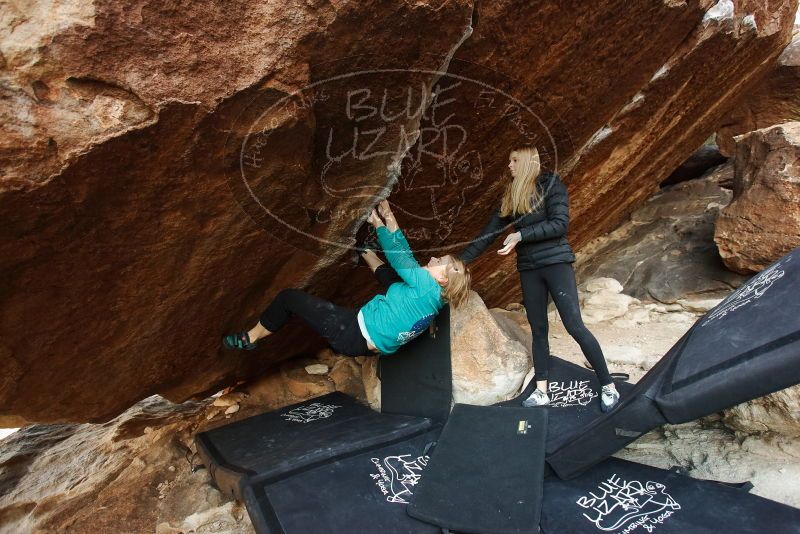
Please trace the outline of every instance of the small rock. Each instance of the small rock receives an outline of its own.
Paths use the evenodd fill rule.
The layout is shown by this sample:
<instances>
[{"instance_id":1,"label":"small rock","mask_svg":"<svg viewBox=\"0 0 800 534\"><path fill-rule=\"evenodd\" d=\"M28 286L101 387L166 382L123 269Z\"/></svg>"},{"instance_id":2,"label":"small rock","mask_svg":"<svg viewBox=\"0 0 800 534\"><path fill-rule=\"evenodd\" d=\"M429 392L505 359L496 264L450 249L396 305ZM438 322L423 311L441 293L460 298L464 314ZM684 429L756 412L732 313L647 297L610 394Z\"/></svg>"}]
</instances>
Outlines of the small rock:
<instances>
[{"instance_id":1,"label":"small rock","mask_svg":"<svg viewBox=\"0 0 800 534\"><path fill-rule=\"evenodd\" d=\"M602 290L606 290L615 293L622 293L623 287L615 278L601 277L599 278L592 279L585 283L585 291L592 293Z\"/></svg>"},{"instance_id":2,"label":"small rock","mask_svg":"<svg viewBox=\"0 0 800 534\"><path fill-rule=\"evenodd\" d=\"M168 471L173 472L175 472L176 468L175 467L170 465L168 468Z\"/></svg>"},{"instance_id":3,"label":"small rock","mask_svg":"<svg viewBox=\"0 0 800 534\"><path fill-rule=\"evenodd\" d=\"M328 373L329 369L328 365L322 364L313 364L305 366L306 372L311 375L324 375Z\"/></svg>"},{"instance_id":4,"label":"small rock","mask_svg":"<svg viewBox=\"0 0 800 534\"><path fill-rule=\"evenodd\" d=\"M236 404L228 407L225 411L225 415L230 415L235 413L239 411L240 407L240 405Z\"/></svg>"},{"instance_id":5,"label":"small rock","mask_svg":"<svg viewBox=\"0 0 800 534\"><path fill-rule=\"evenodd\" d=\"M639 301L627 295L607 290L600 290L589 295L584 302L584 307L582 311L585 321L589 324L612 319L623 316L627 313L630 304L638 303Z\"/></svg>"},{"instance_id":6,"label":"small rock","mask_svg":"<svg viewBox=\"0 0 800 534\"><path fill-rule=\"evenodd\" d=\"M676 302L684 309L688 311L705 313L707 312L719 304L723 299L710 299L694 300L680 299Z\"/></svg>"},{"instance_id":7,"label":"small rock","mask_svg":"<svg viewBox=\"0 0 800 534\"><path fill-rule=\"evenodd\" d=\"M316 359L321 363L327 365L332 368L338 360L342 358L342 357L338 355L329 347L325 347L319 351L316 355Z\"/></svg>"},{"instance_id":8,"label":"small rock","mask_svg":"<svg viewBox=\"0 0 800 534\"><path fill-rule=\"evenodd\" d=\"M623 317L615 319L611 321L611 325L615 327L625 329L630 328L634 328L637 323L631 319L624 315Z\"/></svg>"},{"instance_id":9,"label":"small rock","mask_svg":"<svg viewBox=\"0 0 800 534\"><path fill-rule=\"evenodd\" d=\"M246 394L242 392L238 392L232 393L225 394L215 399L212 405L219 407L225 407L240 403L245 397L246 399Z\"/></svg>"},{"instance_id":10,"label":"small rock","mask_svg":"<svg viewBox=\"0 0 800 534\"><path fill-rule=\"evenodd\" d=\"M649 322L650 318L650 313L648 309L644 308L634 308L629 310L624 317L637 324L641 324Z\"/></svg>"},{"instance_id":11,"label":"small rock","mask_svg":"<svg viewBox=\"0 0 800 534\"><path fill-rule=\"evenodd\" d=\"M629 364L639 364L644 359L641 350L635 347L620 345L619 346L611 345L604 348L604 353L608 362L610 363Z\"/></svg>"},{"instance_id":12,"label":"small rock","mask_svg":"<svg viewBox=\"0 0 800 534\"><path fill-rule=\"evenodd\" d=\"M319 396L329 393L335 390L334 384L326 375L319 375L309 374L305 367L312 365L320 365L304 361L295 361L291 360L281 365L280 370L285 389L294 397L302 399Z\"/></svg>"},{"instance_id":13,"label":"small rock","mask_svg":"<svg viewBox=\"0 0 800 534\"><path fill-rule=\"evenodd\" d=\"M696 318L693 314L686 312L673 312L665 315L661 318L661 322L677 323L688 322L692 322L696 320Z\"/></svg>"},{"instance_id":14,"label":"small rock","mask_svg":"<svg viewBox=\"0 0 800 534\"><path fill-rule=\"evenodd\" d=\"M363 383L361 377L361 367L351 358L344 358L335 363L328 377L334 382L336 391L342 392L352 397L366 400L366 396Z\"/></svg>"}]
</instances>

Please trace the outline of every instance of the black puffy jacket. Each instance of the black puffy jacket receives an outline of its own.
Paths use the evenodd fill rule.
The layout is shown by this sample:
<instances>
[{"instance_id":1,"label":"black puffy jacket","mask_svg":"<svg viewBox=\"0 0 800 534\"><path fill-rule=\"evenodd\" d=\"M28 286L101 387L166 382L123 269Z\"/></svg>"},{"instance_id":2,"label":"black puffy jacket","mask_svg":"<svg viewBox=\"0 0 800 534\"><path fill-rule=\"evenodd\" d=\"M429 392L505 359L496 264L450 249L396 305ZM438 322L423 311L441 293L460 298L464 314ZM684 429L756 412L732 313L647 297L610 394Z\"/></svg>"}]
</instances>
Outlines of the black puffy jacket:
<instances>
[{"instance_id":1,"label":"black puffy jacket","mask_svg":"<svg viewBox=\"0 0 800 534\"><path fill-rule=\"evenodd\" d=\"M517 268L521 271L558 263L570 263L575 261L575 256L566 238L569 221L569 209L567 189L557 174L552 172L544 172L537 178L537 185L544 193L544 201L536 210L521 216L513 216L501 217L499 206L494 212L489 222L476 238L459 254L464 263L469 263L478 257L511 223L521 235L521 240L515 247L517 255Z\"/></svg>"}]
</instances>

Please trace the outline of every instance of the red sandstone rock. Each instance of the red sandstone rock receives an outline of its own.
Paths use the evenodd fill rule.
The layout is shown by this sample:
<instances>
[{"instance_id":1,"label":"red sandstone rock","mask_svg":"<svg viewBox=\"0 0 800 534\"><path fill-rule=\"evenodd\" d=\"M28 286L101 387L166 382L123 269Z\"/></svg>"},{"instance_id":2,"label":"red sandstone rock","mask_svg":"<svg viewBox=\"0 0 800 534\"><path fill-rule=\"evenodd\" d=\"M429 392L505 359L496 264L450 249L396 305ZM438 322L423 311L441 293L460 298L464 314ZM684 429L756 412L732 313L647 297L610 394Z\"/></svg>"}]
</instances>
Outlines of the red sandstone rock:
<instances>
[{"instance_id":1,"label":"red sandstone rock","mask_svg":"<svg viewBox=\"0 0 800 534\"><path fill-rule=\"evenodd\" d=\"M138 0L118 3L76 1L58 8L44 2L10 14L0 37L4 100L0 106L0 151L5 163L0 181L0 356L0 421L104 421L153 392L180 401L259 374L280 360L319 349L322 340L295 323L248 354L221 352L220 335L251 326L261 309L281 288L297 285L343 305L358 306L378 290L368 271L349 264L350 246L369 206L388 193L419 257L457 249L477 232L500 197L509 148L522 141L535 142L568 183L572 198L571 241L576 248L614 227L709 135L734 96L756 82L788 43L798 0L719 2L701 0L630 3L595 2L589 11L582 3L472 2L468 0L315 4L275 2L194 3L189 7ZM520 294L513 259L488 253L474 265L476 288L490 305L512 301Z\"/></svg>"},{"instance_id":2,"label":"red sandstone rock","mask_svg":"<svg viewBox=\"0 0 800 534\"><path fill-rule=\"evenodd\" d=\"M558 169L564 177L571 196L570 243L578 250L591 239L613 229L658 188L659 184L709 136L734 97L755 83L790 40L796 5L792 3L731 2L594 4L590 15L578 16L564 5L549 4L545 10L539 4L516 8L513 20L527 20L530 24L512 24L507 17L507 4L479 4L478 29L455 56L492 67L515 77L515 94L527 102L541 96L557 116ZM508 149L521 138L496 125L485 123L483 136L470 129L484 153L492 154L483 168L489 185L468 193L467 203L473 207L459 222L461 226L452 241L471 238L500 199ZM514 257L501 257L488 253L472 268L477 290L492 307L520 298L520 292ZM529 35L537 36L525 48L518 45Z\"/></svg>"},{"instance_id":3,"label":"red sandstone rock","mask_svg":"<svg viewBox=\"0 0 800 534\"><path fill-rule=\"evenodd\" d=\"M318 224L292 199L308 199L311 206L329 209L310 176L314 164L315 132L335 112L320 104L313 111L298 105L266 126L257 120L266 105L331 74L364 68L390 67L436 70L443 60L424 52L445 53L460 39L470 21L471 5L463 0L424 3L349 2L320 6L305 3L259 2L194 3L190 8L147 1L85 3L73 13L48 12L48 3L15 14L3 39L5 90L0 148L5 163L0 181L0 291L3 313L0 322L0 422L43 421L98 421L108 419L142 397L158 392L176 401L217 389L238 379L255 376L278 361L321 346L321 339L296 325L270 340L270 346L248 354L222 352L220 335L251 326L270 297L286 286L307 286L326 297L339 283L326 274L324 283L311 282L343 253L339 247L299 247L300 236L274 223L269 232L237 204L237 171L241 142L248 129L279 131L269 159L252 186L266 188L285 208L296 227L312 236L352 240L357 217L333 224ZM384 185L388 155L336 175L345 184L360 180ZM378 75L354 87L426 86L435 78L430 72L402 72L394 77Z\"/></svg>"},{"instance_id":4,"label":"red sandstone rock","mask_svg":"<svg viewBox=\"0 0 800 534\"><path fill-rule=\"evenodd\" d=\"M793 40L780 55L775 65L755 88L737 101L730 112L722 119L716 133L717 144L724 155L731 156L735 153L735 136L751 131L786 122L800 119L800 23L795 25L795 32Z\"/></svg>"},{"instance_id":5,"label":"red sandstone rock","mask_svg":"<svg viewBox=\"0 0 800 534\"><path fill-rule=\"evenodd\" d=\"M731 203L721 212L716 224L714 240L725 265L732 270L743 273L751 273L760 271L779 258L800 245L800 122L792 122L755 131L745 135L737 141L734 181L734 197Z\"/></svg>"}]
</instances>

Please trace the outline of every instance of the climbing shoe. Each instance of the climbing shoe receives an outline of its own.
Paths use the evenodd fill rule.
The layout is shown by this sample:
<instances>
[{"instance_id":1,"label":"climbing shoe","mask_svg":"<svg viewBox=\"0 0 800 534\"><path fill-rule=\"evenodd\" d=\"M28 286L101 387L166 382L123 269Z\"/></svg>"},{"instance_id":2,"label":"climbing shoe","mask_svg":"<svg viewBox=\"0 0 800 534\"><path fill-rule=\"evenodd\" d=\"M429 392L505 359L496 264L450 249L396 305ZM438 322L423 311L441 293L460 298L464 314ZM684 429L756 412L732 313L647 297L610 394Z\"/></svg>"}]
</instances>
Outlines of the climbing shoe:
<instances>
[{"instance_id":1,"label":"climbing shoe","mask_svg":"<svg viewBox=\"0 0 800 534\"><path fill-rule=\"evenodd\" d=\"M524 407L543 406L549 404L550 400L547 393L537 388L533 392L528 398L524 400L522 404Z\"/></svg>"},{"instance_id":2,"label":"climbing shoe","mask_svg":"<svg viewBox=\"0 0 800 534\"><path fill-rule=\"evenodd\" d=\"M223 346L230 349L245 350L252 350L256 348L256 344L250 342L248 332L244 331L236 334L227 335L223 337Z\"/></svg>"},{"instance_id":3,"label":"climbing shoe","mask_svg":"<svg viewBox=\"0 0 800 534\"><path fill-rule=\"evenodd\" d=\"M602 387L600 397L601 411L605 413L613 409L618 404L620 396L613 384L609 384Z\"/></svg>"}]
</instances>

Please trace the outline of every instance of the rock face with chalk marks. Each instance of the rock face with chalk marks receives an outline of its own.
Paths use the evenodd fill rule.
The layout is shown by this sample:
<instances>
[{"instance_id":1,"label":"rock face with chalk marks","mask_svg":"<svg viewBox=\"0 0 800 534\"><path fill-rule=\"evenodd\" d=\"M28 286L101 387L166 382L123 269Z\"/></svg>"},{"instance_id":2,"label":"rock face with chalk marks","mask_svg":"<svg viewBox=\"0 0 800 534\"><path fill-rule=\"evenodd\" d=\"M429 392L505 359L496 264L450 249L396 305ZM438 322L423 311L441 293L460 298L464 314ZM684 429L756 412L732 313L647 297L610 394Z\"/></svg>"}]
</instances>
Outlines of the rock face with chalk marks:
<instances>
[{"instance_id":1,"label":"rock face with chalk marks","mask_svg":"<svg viewBox=\"0 0 800 534\"><path fill-rule=\"evenodd\" d=\"M302 287L342 305L359 306L378 290L367 269L352 266L349 249L374 199L389 195L419 257L457 251L480 230L499 198L509 149L520 143L536 143L546 164L559 169L571 193L572 220L569 237L575 249L616 226L711 133L734 99L767 71L789 41L798 0L759 1L596 2L588 12L580 3L452 0L326 3L261 1L201 2L187 6L143 0L108 2L67 1L8 6L0 38L3 91L0 148L4 161L0 183L0 291L3 313L0 322L0 424L17 426L27 422L105 421L154 392L178 402L260 374L279 361L320 348L321 340L294 323L249 354L221 350L220 335L251 327L262 308L283 287ZM517 299L520 290L513 259L489 252L474 264L475 288L490 306Z\"/></svg>"}]
</instances>

